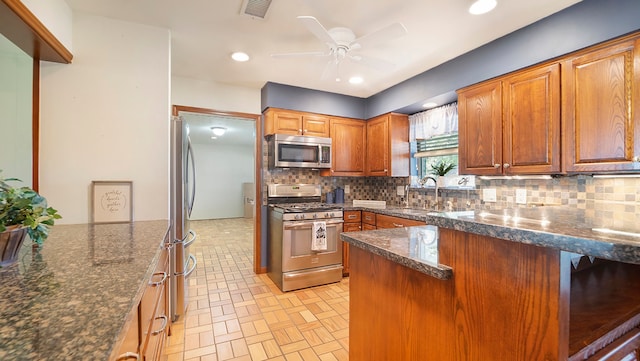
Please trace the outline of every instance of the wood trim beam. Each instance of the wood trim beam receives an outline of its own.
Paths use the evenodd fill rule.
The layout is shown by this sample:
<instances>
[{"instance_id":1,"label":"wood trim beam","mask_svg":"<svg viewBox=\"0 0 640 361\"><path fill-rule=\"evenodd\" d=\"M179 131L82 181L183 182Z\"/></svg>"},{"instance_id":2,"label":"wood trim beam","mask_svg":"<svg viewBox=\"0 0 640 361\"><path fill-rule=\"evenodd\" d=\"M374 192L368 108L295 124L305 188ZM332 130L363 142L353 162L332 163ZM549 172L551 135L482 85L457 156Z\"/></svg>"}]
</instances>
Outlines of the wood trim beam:
<instances>
[{"instance_id":1,"label":"wood trim beam","mask_svg":"<svg viewBox=\"0 0 640 361\"><path fill-rule=\"evenodd\" d=\"M15 44L26 53L37 60L42 60L60 63L71 63L73 55L37 18L20 0L0 0L0 33Z\"/></svg>"}]
</instances>

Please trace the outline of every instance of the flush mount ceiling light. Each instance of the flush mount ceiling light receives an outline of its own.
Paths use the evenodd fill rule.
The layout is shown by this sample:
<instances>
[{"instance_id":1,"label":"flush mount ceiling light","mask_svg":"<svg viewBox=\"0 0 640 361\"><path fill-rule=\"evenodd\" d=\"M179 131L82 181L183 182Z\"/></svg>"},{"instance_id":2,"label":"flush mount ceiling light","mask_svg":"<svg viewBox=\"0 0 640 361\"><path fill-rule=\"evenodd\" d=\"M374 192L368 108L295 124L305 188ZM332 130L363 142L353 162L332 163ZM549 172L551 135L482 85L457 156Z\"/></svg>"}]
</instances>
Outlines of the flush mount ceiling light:
<instances>
[{"instance_id":1,"label":"flush mount ceiling light","mask_svg":"<svg viewBox=\"0 0 640 361\"><path fill-rule=\"evenodd\" d=\"M432 108L437 106L438 104L434 102L427 102L422 105L423 108Z\"/></svg>"},{"instance_id":2,"label":"flush mount ceiling light","mask_svg":"<svg viewBox=\"0 0 640 361\"><path fill-rule=\"evenodd\" d=\"M226 130L226 128L222 127L212 127L211 129L215 137L220 136L221 136L225 134Z\"/></svg>"},{"instance_id":3,"label":"flush mount ceiling light","mask_svg":"<svg viewBox=\"0 0 640 361\"><path fill-rule=\"evenodd\" d=\"M352 84L361 84L363 82L363 78L358 76L354 76L349 79L349 83Z\"/></svg>"},{"instance_id":4,"label":"flush mount ceiling light","mask_svg":"<svg viewBox=\"0 0 640 361\"><path fill-rule=\"evenodd\" d=\"M249 60L249 56L247 53L241 52L235 52L231 54L231 58L236 61L239 62L245 62Z\"/></svg>"},{"instance_id":5,"label":"flush mount ceiling light","mask_svg":"<svg viewBox=\"0 0 640 361\"><path fill-rule=\"evenodd\" d=\"M484 14L492 10L496 7L498 1L494 0L476 0L470 7L468 12L474 15L479 15Z\"/></svg>"}]
</instances>

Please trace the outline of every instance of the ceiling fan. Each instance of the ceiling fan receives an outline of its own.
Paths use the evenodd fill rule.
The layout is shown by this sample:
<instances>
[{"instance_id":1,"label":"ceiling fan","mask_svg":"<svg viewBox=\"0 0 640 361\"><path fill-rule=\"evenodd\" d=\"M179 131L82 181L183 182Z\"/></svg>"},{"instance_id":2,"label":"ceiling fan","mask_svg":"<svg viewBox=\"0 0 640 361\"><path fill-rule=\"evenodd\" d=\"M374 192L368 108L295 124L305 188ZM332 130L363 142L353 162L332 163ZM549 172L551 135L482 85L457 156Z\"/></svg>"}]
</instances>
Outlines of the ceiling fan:
<instances>
[{"instance_id":1,"label":"ceiling fan","mask_svg":"<svg viewBox=\"0 0 640 361\"><path fill-rule=\"evenodd\" d=\"M330 48L326 51L322 52L297 52L289 53L271 54L272 57L277 58L307 56L328 57L330 58L322 75L323 79L329 78L334 73L336 81L340 81L339 66L345 59L381 70L388 70L393 68L394 64L381 59L353 53L354 50L358 50L404 36L407 32L406 28L400 23L394 23L383 28L363 36L357 38L351 29L344 27L337 27L327 30L314 16L298 16L297 19L301 21L311 33L326 44Z\"/></svg>"}]
</instances>

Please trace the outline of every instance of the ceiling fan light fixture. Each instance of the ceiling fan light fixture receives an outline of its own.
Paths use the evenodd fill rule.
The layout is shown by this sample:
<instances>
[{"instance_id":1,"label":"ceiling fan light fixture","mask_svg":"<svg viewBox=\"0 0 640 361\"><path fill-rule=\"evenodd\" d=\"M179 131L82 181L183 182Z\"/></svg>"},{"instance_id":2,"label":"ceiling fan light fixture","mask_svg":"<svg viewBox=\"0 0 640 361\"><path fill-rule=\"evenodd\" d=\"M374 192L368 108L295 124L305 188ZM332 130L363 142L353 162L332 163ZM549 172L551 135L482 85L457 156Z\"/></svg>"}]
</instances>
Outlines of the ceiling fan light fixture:
<instances>
[{"instance_id":1,"label":"ceiling fan light fixture","mask_svg":"<svg viewBox=\"0 0 640 361\"><path fill-rule=\"evenodd\" d=\"M474 15L479 15L484 14L492 10L496 7L498 1L494 0L476 0L469 8L468 12Z\"/></svg>"},{"instance_id":2,"label":"ceiling fan light fixture","mask_svg":"<svg viewBox=\"0 0 640 361\"><path fill-rule=\"evenodd\" d=\"M243 52L235 52L231 54L231 58L234 60L238 62L245 62L249 60L250 58L248 54Z\"/></svg>"},{"instance_id":3,"label":"ceiling fan light fixture","mask_svg":"<svg viewBox=\"0 0 640 361\"><path fill-rule=\"evenodd\" d=\"M226 130L226 128L222 127L212 127L211 129L215 137L220 136L221 136L225 134ZM212 137L212 139L216 139L214 138Z\"/></svg>"}]
</instances>

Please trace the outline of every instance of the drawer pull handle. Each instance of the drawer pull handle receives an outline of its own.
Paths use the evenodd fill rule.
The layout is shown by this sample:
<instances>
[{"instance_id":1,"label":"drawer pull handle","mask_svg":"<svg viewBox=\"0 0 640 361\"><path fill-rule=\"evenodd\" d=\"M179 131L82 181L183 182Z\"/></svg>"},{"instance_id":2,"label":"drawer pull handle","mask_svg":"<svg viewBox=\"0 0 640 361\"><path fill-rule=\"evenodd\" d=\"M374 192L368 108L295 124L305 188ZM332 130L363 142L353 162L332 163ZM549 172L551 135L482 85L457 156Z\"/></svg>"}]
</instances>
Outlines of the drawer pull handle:
<instances>
[{"instance_id":1,"label":"drawer pull handle","mask_svg":"<svg viewBox=\"0 0 640 361\"><path fill-rule=\"evenodd\" d=\"M167 276L168 276L166 272L157 272L152 275L152 280L153 278L153 277L161 275L162 277L160 281L154 282L153 281L148 284L149 286L156 287L162 285L166 282Z\"/></svg>"},{"instance_id":2,"label":"drawer pull handle","mask_svg":"<svg viewBox=\"0 0 640 361\"><path fill-rule=\"evenodd\" d=\"M116 358L116 361L121 361L131 359L140 360L139 354L131 352L127 352L120 355Z\"/></svg>"},{"instance_id":3,"label":"drawer pull handle","mask_svg":"<svg viewBox=\"0 0 640 361\"><path fill-rule=\"evenodd\" d=\"M160 329L156 330L151 332L152 335L157 335L163 332L166 328L168 321L168 317L164 315L163 315L155 318L155 320L161 319L162 321L162 325Z\"/></svg>"},{"instance_id":4,"label":"drawer pull handle","mask_svg":"<svg viewBox=\"0 0 640 361\"><path fill-rule=\"evenodd\" d=\"M348 215L349 220L350 219L354 219L358 217L355 215Z\"/></svg>"},{"instance_id":5,"label":"drawer pull handle","mask_svg":"<svg viewBox=\"0 0 640 361\"><path fill-rule=\"evenodd\" d=\"M396 227L404 227L404 225L395 223L391 223Z\"/></svg>"}]
</instances>

